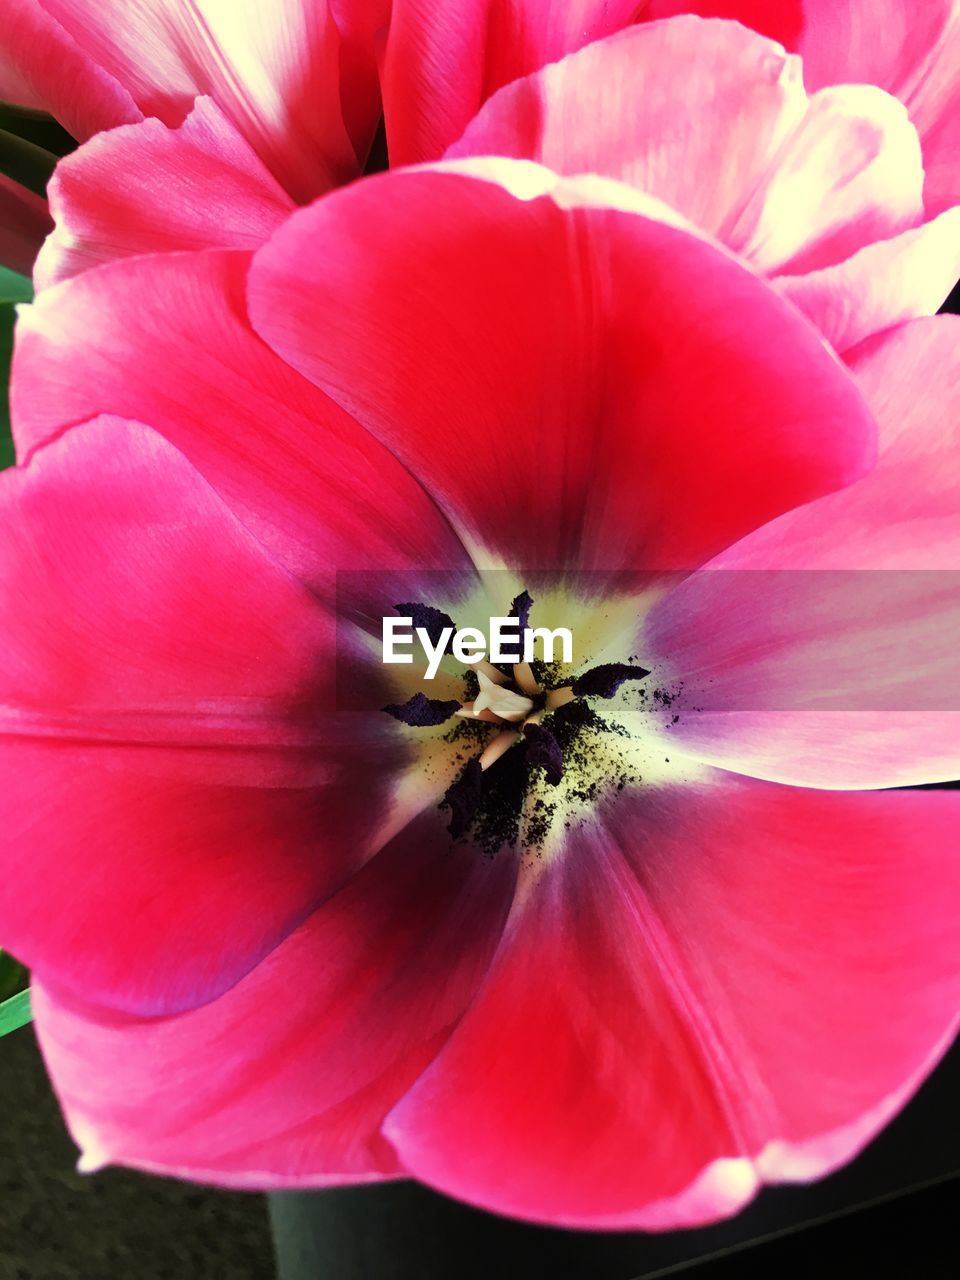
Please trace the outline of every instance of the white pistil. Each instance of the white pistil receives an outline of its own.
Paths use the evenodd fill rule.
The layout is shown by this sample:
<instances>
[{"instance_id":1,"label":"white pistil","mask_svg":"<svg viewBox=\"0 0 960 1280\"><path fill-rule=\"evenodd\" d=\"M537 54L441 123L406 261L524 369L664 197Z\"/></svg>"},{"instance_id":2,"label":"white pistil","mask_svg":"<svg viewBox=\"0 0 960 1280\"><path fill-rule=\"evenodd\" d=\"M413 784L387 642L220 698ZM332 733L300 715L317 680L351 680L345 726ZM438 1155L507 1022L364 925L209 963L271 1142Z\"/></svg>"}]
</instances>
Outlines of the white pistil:
<instances>
[{"instance_id":1,"label":"white pistil","mask_svg":"<svg viewBox=\"0 0 960 1280\"><path fill-rule=\"evenodd\" d=\"M479 758L479 763L481 770L485 771L508 751L513 744L518 740L519 734L517 730L505 728L489 742Z\"/></svg>"},{"instance_id":2,"label":"white pistil","mask_svg":"<svg viewBox=\"0 0 960 1280\"><path fill-rule=\"evenodd\" d=\"M481 671L477 672L481 690L473 704L473 716L478 716L487 708L502 720L510 722L521 722L535 709L532 700L511 690L495 684Z\"/></svg>"},{"instance_id":3,"label":"white pistil","mask_svg":"<svg viewBox=\"0 0 960 1280\"><path fill-rule=\"evenodd\" d=\"M466 702L455 714L457 717L474 719L489 723L503 723L502 719L489 708L482 708L478 713L474 702Z\"/></svg>"}]
</instances>

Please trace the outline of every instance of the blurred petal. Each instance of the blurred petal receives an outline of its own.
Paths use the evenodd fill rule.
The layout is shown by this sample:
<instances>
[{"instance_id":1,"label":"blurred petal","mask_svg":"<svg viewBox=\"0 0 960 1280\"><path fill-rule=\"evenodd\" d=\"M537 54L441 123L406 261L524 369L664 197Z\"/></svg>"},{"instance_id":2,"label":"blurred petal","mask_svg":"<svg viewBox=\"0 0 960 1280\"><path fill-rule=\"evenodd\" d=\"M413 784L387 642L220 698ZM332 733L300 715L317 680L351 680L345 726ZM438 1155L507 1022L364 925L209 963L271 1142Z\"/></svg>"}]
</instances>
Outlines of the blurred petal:
<instances>
[{"instance_id":1,"label":"blurred petal","mask_svg":"<svg viewBox=\"0 0 960 1280\"><path fill-rule=\"evenodd\" d=\"M154 119L99 135L60 163L47 190L58 226L38 259L35 280L39 289L106 261L132 255L214 247L256 248L295 206L248 145L210 99L201 98L181 126L173 130Z\"/></svg>"},{"instance_id":2,"label":"blurred petal","mask_svg":"<svg viewBox=\"0 0 960 1280\"><path fill-rule=\"evenodd\" d=\"M503 925L516 873L512 858L484 859L473 849L451 848L436 814L409 828L234 988L212 1004L174 1017L145 1020L107 1013L51 990L34 988L37 1028L50 1072L87 1169L115 1163L231 1186L306 1186L404 1175L379 1129L383 1117L442 1046L482 979Z\"/></svg>"},{"instance_id":3,"label":"blurred petal","mask_svg":"<svg viewBox=\"0 0 960 1280\"><path fill-rule=\"evenodd\" d=\"M486 98L502 86L630 23L638 7L637 0L394 0L384 57L383 90L387 136L392 166L436 159L458 138Z\"/></svg>"},{"instance_id":4,"label":"blurred petal","mask_svg":"<svg viewBox=\"0 0 960 1280\"><path fill-rule=\"evenodd\" d=\"M446 1048L389 1118L384 1131L412 1175L447 1193L497 1212L574 1227L681 1229L733 1213L753 1195L759 1181L806 1180L825 1173L857 1152L905 1100L944 1049L956 1018L960 968L955 913L960 865L954 854L960 796L953 794L842 795L801 791L715 774L698 785L635 791L580 831L520 896L490 975Z\"/></svg>"},{"instance_id":5,"label":"blurred petal","mask_svg":"<svg viewBox=\"0 0 960 1280\"><path fill-rule=\"evenodd\" d=\"M39 0L4 0L3 31L0 41L0 98L49 112L75 137L82 140L101 130L141 119L141 114L125 87L98 64L82 38L75 40Z\"/></svg>"},{"instance_id":6,"label":"blurred petal","mask_svg":"<svg viewBox=\"0 0 960 1280\"><path fill-rule=\"evenodd\" d=\"M39 249L53 225L46 201L18 183L0 174L0 264L24 275L30 276Z\"/></svg>"},{"instance_id":7,"label":"blurred petal","mask_svg":"<svg viewBox=\"0 0 960 1280\"><path fill-rule=\"evenodd\" d=\"M886 787L954 779L960 774L960 534L960 371L956 358L960 319L945 316L912 323L866 345L852 356L853 367L881 426L881 457L874 472L848 489L787 514L736 545L655 605L646 624L647 661L683 687L666 732L675 750L742 772L799 785L832 788Z\"/></svg>"},{"instance_id":8,"label":"blurred petal","mask_svg":"<svg viewBox=\"0 0 960 1280\"><path fill-rule=\"evenodd\" d=\"M808 327L761 282L706 242L657 219L661 208L625 186L596 179L565 183L541 168L514 161L489 161L462 168L392 174L355 185L293 216L255 257L250 279L251 318L262 338L380 438L426 484L468 544L520 568L648 569L692 565L783 510L853 480L872 464L874 426L847 376Z\"/></svg>"},{"instance_id":9,"label":"blurred petal","mask_svg":"<svg viewBox=\"0 0 960 1280\"><path fill-rule=\"evenodd\" d=\"M310 594L267 557L207 484L169 444L147 428L106 419L74 430L1 479L4 536L0 552L0 625L4 658L0 675L0 786L18 800L5 817L4 875L0 878L0 937L39 976L106 1004L153 1013L194 1006L226 990L376 850L394 774L407 760L402 747L378 736L364 747L358 715L351 718L352 749L339 745L334 719L334 621Z\"/></svg>"}]
</instances>

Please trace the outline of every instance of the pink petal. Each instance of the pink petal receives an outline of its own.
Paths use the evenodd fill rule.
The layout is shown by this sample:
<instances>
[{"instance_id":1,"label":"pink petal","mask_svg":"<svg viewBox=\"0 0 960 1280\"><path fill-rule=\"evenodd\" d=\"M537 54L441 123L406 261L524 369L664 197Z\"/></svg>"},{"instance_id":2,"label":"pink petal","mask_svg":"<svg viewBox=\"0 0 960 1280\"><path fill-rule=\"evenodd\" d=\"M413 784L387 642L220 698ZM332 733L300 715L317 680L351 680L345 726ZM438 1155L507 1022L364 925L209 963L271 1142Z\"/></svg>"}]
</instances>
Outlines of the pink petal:
<instances>
[{"instance_id":1,"label":"pink petal","mask_svg":"<svg viewBox=\"0 0 960 1280\"><path fill-rule=\"evenodd\" d=\"M363 169L382 114L378 64L377 60L385 41L392 0L330 0L330 9L340 34L340 75L343 118L356 150L359 163Z\"/></svg>"},{"instance_id":2,"label":"pink petal","mask_svg":"<svg viewBox=\"0 0 960 1280\"><path fill-rule=\"evenodd\" d=\"M388 145L392 166L437 158L456 140L488 96L504 85L632 22L638 0L394 0L383 65L383 93Z\"/></svg>"},{"instance_id":3,"label":"pink petal","mask_svg":"<svg viewBox=\"0 0 960 1280\"><path fill-rule=\"evenodd\" d=\"M48 240L37 263L35 282L39 289L116 257L210 247L257 248L295 206L245 141L209 98L200 98L183 124L173 130L154 119L99 135L59 164L47 190L58 229Z\"/></svg>"},{"instance_id":4,"label":"pink petal","mask_svg":"<svg viewBox=\"0 0 960 1280\"><path fill-rule=\"evenodd\" d=\"M5 818L4 870L0 880L0 937L40 977L107 1004L152 1013L192 1006L225 991L376 850L393 773L405 764L405 752L367 718L334 719L334 622L311 594L274 563L188 463L156 433L140 426L104 419L72 431L2 479L4 537L0 549L0 622L4 659L0 672L0 772L3 790L18 799Z\"/></svg>"},{"instance_id":5,"label":"pink petal","mask_svg":"<svg viewBox=\"0 0 960 1280\"><path fill-rule=\"evenodd\" d=\"M960 182L957 162L960 157L960 67L955 52L960 32L960 6L956 0L929 0L920 6L904 0L804 0L805 27L800 46L810 86L860 81L876 84L896 95L906 104L922 138L927 179L925 193L928 211L935 214L960 201Z\"/></svg>"},{"instance_id":6,"label":"pink petal","mask_svg":"<svg viewBox=\"0 0 960 1280\"><path fill-rule=\"evenodd\" d=\"M923 219L923 166L917 135L900 102L870 86L844 86L815 94L800 125L785 141L762 189L753 195L723 239L762 272L803 271L829 266L875 240L882 239L915 225Z\"/></svg>"},{"instance_id":7,"label":"pink petal","mask_svg":"<svg viewBox=\"0 0 960 1280\"><path fill-rule=\"evenodd\" d=\"M141 114L126 89L91 57L83 39L76 40L51 14L39 0L4 0L3 31L0 37L0 98L50 112L75 137L82 140L101 130L141 119Z\"/></svg>"},{"instance_id":8,"label":"pink petal","mask_svg":"<svg viewBox=\"0 0 960 1280\"><path fill-rule=\"evenodd\" d=\"M455 169L398 173L357 184L293 216L255 258L249 283L253 324L270 345L346 408L420 477L467 541L521 568L639 569L696 563L778 512L853 479L871 465L873 424L846 376L815 335L756 278L700 239L641 213L650 203L620 184L563 182L543 169L518 162L490 161L476 168L485 181Z\"/></svg>"},{"instance_id":9,"label":"pink petal","mask_svg":"<svg viewBox=\"0 0 960 1280\"><path fill-rule=\"evenodd\" d=\"M586 826L522 894L489 977L445 1050L387 1120L385 1131L406 1170L444 1192L498 1212L572 1227L684 1228L733 1213L753 1195L759 1181L810 1180L856 1153L904 1101L946 1046L960 995L955 907L960 863L953 856L960 798L954 794L841 795L776 787L709 771L699 784L667 786L620 797L596 825Z\"/></svg>"},{"instance_id":10,"label":"pink petal","mask_svg":"<svg viewBox=\"0 0 960 1280\"><path fill-rule=\"evenodd\" d=\"M39 249L53 225L45 200L4 175L0 174L0 264L24 275L30 276Z\"/></svg>"},{"instance_id":11,"label":"pink petal","mask_svg":"<svg viewBox=\"0 0 960 1280\"><path fill-rule=\"evenodd\" d=\"M80 46L128 90L142 111L172 125L179 123L198 94L209 94L241 131L270 170L295 199L305 200L357 175L357 156L344 124L339 92L340 37L326 0L235 0L227 6L216 0L155 0L131 7L129 0L43 0L44 7L73 35Z\"/></svg>"},{"instance_id":12,"label":"pink petal","mask_svg":"<svg viewBox=\"0 0 960 1280\"><path fill-rule=\"evenodd\" d=\"M248 326L244 296L249 258L244 252L211 251L130 259L110 264L46 291L32 308L21 310L12 389L14 432L21 458L71 424L105 412L150 423L183 450L248 525L291 570L331 593L336 570L455 568L465 563L464 550L416 479L339 408L271 352Z\"/></svg>"},{"instance_id":13,"label":"pink petal","mask_svg":"<svg viewBox=\"0 0 960 1280\"><path fill-rule=\"evenodd\" d=\"M916 223L921 218L923 173L917 136L899 102L874 88L859 86L827 91L807 100L797 59L737 24L682 18L635 28L603 40L498 92L449 151L450 156L496 154L536 160L563 174L594 172L626 181L674 207L702 229L721 239L765 272L825 265Z\"/></svg>"},{"instance_id":14,"label":"pink petal","mask_svg":"<svg viewBox=\"0 0 960 1280\"><path fill-rule=\"evenodd\" d=\"M803 27L803 0L647 0L641 7L642 17L650 21L686 13L695 13L706 18L730 19L741 23L778 42L791 50L795 49Z\"/></svg>"},{"instance_id":15,"label":"pink petal","mask_svg":"<svg viewBox=\"0 0 960 1280\"><path fill-rule=\"evenodd\" d=\"M410 828L228 993L202 1008L172 1017L145 1020L103 1012L42 987L33 989L37 1028L50 1071L87 1170L115 1163L226 1185L253 1187L312 1186L403 1175L392 1149L379 1134L381 1119L437 1053L475 992L499 938L516 874L512 858L484 859L471 849L451 848L435 814Z\"/></svg>"},{"instance_id":16,"label":"pink petal","mask_svg":"<svg viewBox=\"0 0 960 1280\"><path fill-rule=\"evenodd\" d=\"M942 317L914 322L868 344L853 355L853 367L881 426L881 454L876 470L849 489L787 514L733 547L658 603L648 619L645 661L684 686L666 733L678 752L743 772L807 787L882 787L947 780L960 776L960 657L955 640L960 626L960 472L958 468L960 397L956 360L960 318Z\"/></svg>"},{"instance_id":17,"label":"pink petal","mask_svg":"<svg viewBox=\"0 0 960 1280\"><path fill-rule=\"evenodd\" d=\"M949 210L922 226L861 249L844 262L802 275L779 276L774 287L809 316L837 351L845 352L871 335L912 319L932 315L939 309L960 276L960 209Z\"/></svg>"}]
</instances>

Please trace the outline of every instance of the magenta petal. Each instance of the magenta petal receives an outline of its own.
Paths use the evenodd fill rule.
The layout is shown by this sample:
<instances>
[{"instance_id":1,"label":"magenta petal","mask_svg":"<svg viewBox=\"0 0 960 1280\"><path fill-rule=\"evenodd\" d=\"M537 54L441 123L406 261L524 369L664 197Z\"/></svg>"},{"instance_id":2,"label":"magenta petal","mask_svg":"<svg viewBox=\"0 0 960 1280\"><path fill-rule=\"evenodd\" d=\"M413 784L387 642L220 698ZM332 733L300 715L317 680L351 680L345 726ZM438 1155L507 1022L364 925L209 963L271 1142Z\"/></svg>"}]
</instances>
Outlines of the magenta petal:
<instances>
[{"instance_id":1,"label":"magenta petal","mask_svg":"<svg viewBox=\"0 0 960 1280\"><path fill-rule=\"evenodd\" d=\"M198 95L209 94L241 131L280 183L297 199L308 199L358 173L356 154L344 124L340 99L340 36L326 0L233 0L228 6L213 0L155 0L132 6L128 0L43 0L44 7L68 30L85 52L127 89L142 111L172 125L181 121Z\"/></svg>"},{"instance_id":2,"label":"magenta petal","mask_svg":"<svg viewBox=\"0 0 960 1280\"><path fill-rule=\"evenodd\" d=\"M515 872L512 858L484 859L470 849L451 849L435 815L415 823L233 989L205 1007L172 1017L146 1020L109 1014L44 987L34 991L37 1029L51 1075L87 1170L113 1162L224 1185L257 1187L310 1186L404 1175L395 1154L379 1133L382 1118L440 1049L483 978L508 908Z\"/></svg>"},{"instance_id":3,"label":"magenta petal","mask_svg":"<svg viewBox=\"0 0 960 1280\"><path fill-rule=\"evenodd\" d=\"M75 429L1 480L4 536L1 547L0 786L17 800L5 819L4 873L0 879L0 937L38 976L105 1004L152 1013L191 1007L226 990L376 851L392 778L406 756L380 732L380 716L352 716L348 727L333 719L334 623L313 595L273 562L187 462L156 433L135 425L105 420Z\"/></svg>"},{"instance_id":4,"label":"magenta petal","mask_svg":"<svg viewBox=\"0 0 960 1280\"><path fill-rule=\"evenodd\" d=\"M496 154L536 160L563 174L598 173L625 181L665 202L766 272L823 266L916 223L921 217L923 175L918 138L901 103L871 86L845 86L807 98L799 60L739 24L685 18L639 26L600 41L501 90L485 106L447 156Z\"/></svg>"},{"instance_id":5,"label":"magenta petal","mask_svg":"<svg viewBox=\"0 0 960 1280\"><path fill-rule=\"evenodd\" d=\"M141 119L141 113L125 87L100 65L82 40L77 40L51 14L41 0L4 0L3 29L0 39L0 98L49 112L75 137L82 140L101 130Z\"/></svg>"},{"instance_id":6,"label":"magenta petal","mask_svg":"<svg viewBox=\"0 0 960 1280\"><path fill-rule=\"evenodd\" d=\"M487 981L444 1051L388 1119L385 1130L405 1169L439 1189L497 1212L570 1226L663 1229L695 1225L734 1213L764 1181L808 1180L854 1155L904 1101L947 1044L960 998L960 954L954 916L960 865L953 854L960 795L848 795L808 792L711 773L699 784L637 792L616 802L596 827L585 827L521 897Z\"/></svg>"},{"instance_id":7,"label":"magenta petal","mask_svg":"<svg viewBox=\"0 0 960 1280\"><path fill-rule=\"evenodd\" d=\"M384 53L383 90L387 137L392 165L436 159L456 140L487 97L502 86L630 23L638 7L637 0L393 0L389 31Z\"/></svg>"},{"instance_id":8,"label":"magenta petal","mask_svg":"<svg viewBox=\"0 0 960 1280\"><path fill-rule=\"evenodd\" d=\"M47 190L58 227L47 241L36 266L35 283L39 289L106 261L132 255L214 247L256 248L295 206L250 147L210 99L201 98L181 126L173 130L154 119L102 134L60 162Z\"/></svg>"},{"instance_id":9,"label":"magenta petal","mask_svg":"<svg viewBox=\"0 0 960 1280\"><path fill-rule=\"evenodd\" d=\"M131 258L107 265L44 292L33 307L21 311L12 385L14 434L21 459L69 425L104 412L151 423L189 457L260 539L294 572L332 595L336 570L454 568L464 564L465 552L428 495L402 465L330 400L270 351L249 327L244 296L249 257L238 250Z\"/></svg>"},{"instance_id":10,"label":"magenta petal","mask_svg":"<svg viewBox=\"0 0 960 1280\"><path fill-rule=\"evenodd\" d=\"M563 181L536 166L504 160L471 162L479 178L454 167L396 173L357 184L294 215L255 257L250 276L250 318L265 340L388 446L428 487L466 541L523 568L585 569L687 567L781 511L852 481L872 465L874 425L847 375L812 330L761 281L703 240L633 208L650 205L621 184Z\"/></svg>"}]
</instances>

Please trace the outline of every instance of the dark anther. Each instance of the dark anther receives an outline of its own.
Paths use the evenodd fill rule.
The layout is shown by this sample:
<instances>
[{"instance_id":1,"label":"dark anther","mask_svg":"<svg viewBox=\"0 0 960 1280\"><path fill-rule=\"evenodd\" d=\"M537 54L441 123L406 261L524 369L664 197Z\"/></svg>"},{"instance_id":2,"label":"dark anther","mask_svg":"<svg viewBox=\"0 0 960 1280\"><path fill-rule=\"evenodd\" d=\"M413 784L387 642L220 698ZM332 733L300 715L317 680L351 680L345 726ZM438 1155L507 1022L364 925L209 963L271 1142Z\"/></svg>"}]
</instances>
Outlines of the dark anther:
<instances>
[{"instance_id":1,"label":"dark anther","mask_svg":"<svg viewBox=\"0 0 960 1280\"><path fill-rule=\"evenodd\" d=\"M527 766L543 768L547 782L555 786L560 782L563 776L563 756L561 746L551 731L535 723L529 723L524 726L524 734L527 740Z\"/></svg>"},{"instance_id":2,"label":"dark anther","mask_svg":"<svg viewBox=\"0 0 960 1280\"><path fill-rule=\"evenodd\" d=\"M412 617L413 628L424 628L433 646L438 645L444 628L451 628L454 633L457 629L456 625L448 615L431 606L416 602L396 604L394 607L398 615L405 617Z\"/></svg>"},{"instance_id":3,"label":"dark anther","mask_svg":"<svg viewBox=\"0 0 960 1280\"><path fill-rule=\"evenodd\" d=\"M441 803L441 808L450 808L451 817L448 829L451 836L456 839L465 834L470 828L481 802L482 772L478 756L468 761L461 775L447 790Z\"/></svg>"},{"instance_id":4,"label":"dark anther","mask_svg":"<svg viewBox=\"0 0 960 1280\"><path fill-rule=\"evenodd\" d=\"M428 727L440 725L452 716L462 706L458 700L446 700L428 699L422 692L418 692L404 704L392 704L385 706L382 710L404 724L414 727Z\"/></svg>"},{"instance_id":5,"label":"dark anther","mask_svg":"<svg viewBox=\"0 0 960 1280\"><path fill-rule=\"evenodd\" d=\"M611 663L599 665L587 671L572 683L572 690L576 697L591 697L612 698L626 680L640 680L649 675L650 671L641 667L624 664Z\"/></svg>"},{"instance_id":6,"label":"dark anther","mask_svg":"<svg viewBox=\"0 0 960 1280\"><path fill-rule=\"evenodd\" d=\"M518 618L521 640L529 625L529 614L534 601L525 589L511 603L509 616Z\"/></svg>"}]
</instances>

